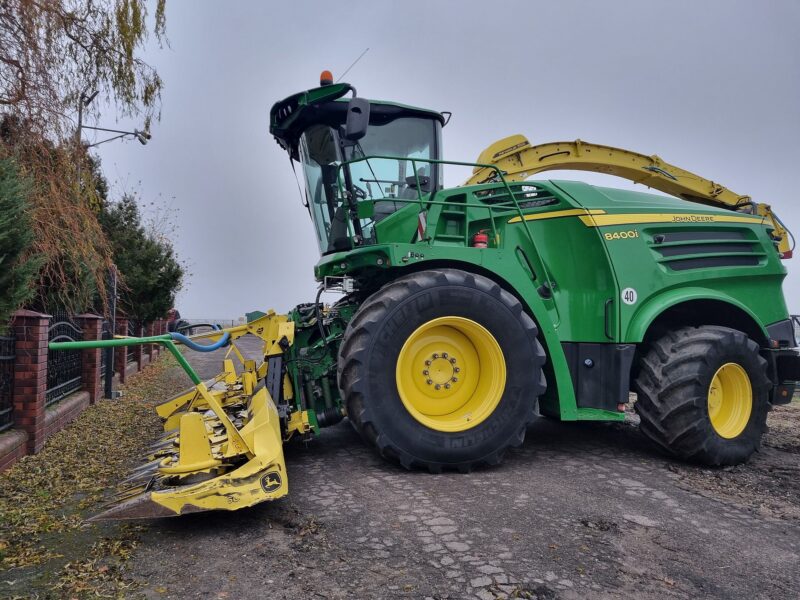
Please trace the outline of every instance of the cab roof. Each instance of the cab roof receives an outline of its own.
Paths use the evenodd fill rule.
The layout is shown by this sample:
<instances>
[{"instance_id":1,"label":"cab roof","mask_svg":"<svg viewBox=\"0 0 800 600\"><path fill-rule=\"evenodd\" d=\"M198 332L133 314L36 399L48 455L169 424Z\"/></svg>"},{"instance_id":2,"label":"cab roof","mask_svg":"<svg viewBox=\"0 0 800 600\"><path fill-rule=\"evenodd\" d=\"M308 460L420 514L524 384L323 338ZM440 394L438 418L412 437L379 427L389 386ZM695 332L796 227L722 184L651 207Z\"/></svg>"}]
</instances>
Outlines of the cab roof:
<instances>
[{"instance_id":1,"label":"cab roof","mask_svg":"<svg viewBox=\"0 0 800 600\"><path fill-rule=\"evenodd\" d=\"M316 124L326 124L334 127L343 124L346 116L347 104L343 98L347 93L352 91L355 97L355 88L347 83L339 83L315 88L295 94L274 104L270 111L270 132L281 146L290 152L293 158L297 158L297 145L300 135L310 126ZM445 123L445 117L439 112L381 100L370 100L370 124L381 125L402 117L414 117L440 120L441 125Z\"/></svg>"}]
</instances>

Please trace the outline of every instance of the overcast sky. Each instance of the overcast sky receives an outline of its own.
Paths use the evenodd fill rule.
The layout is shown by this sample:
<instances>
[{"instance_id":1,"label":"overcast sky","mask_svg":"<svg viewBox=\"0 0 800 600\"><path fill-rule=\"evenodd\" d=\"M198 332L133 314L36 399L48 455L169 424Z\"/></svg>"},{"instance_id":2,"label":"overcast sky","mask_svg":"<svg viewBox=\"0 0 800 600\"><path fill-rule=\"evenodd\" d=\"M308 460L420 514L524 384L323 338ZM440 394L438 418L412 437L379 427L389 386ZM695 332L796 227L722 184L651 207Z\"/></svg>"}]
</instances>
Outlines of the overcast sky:
<instances>
[{"instance_id":1,"label":"overcast sky","mask_svg":"<svg viewBox=\"0 0 800 600\"><path fill-rule=\"evenodd\" d=\"M768 204L800 235L800 204L797 197L800 130L800 1L643 1L395 2L224 2L169 0L166 7L169 48L148 47L145 58L158 69L166 84L161 121L153 124L151 142L144 148L136 142L110 143L97 147L116 194L135 189L145 201L158 200L177 209L179 228L176 249L190 263L192 274L177 303L185 317L232 318L259 307L282 310L314 298L313 267L319 257L314 235L286 155L268 134L268 110L276 100L317 85L320 70L330 69L337 78L367 46L370 50L345 78L364 96L454 112L443 134L445 159L474 161L485 146L502 137L521 132L534 143L578 139L650 153ZM787 261L790 272L784 285L791 312L800 312L800 268ZM578 172L543 175L630 188L624 180ZM449 184L459 183L464 173L450 173ZM115 118L106 113L98 124L108 126ZM137 127L138 123L119 120L118 125Z\"/></svg>"}]
</instances>

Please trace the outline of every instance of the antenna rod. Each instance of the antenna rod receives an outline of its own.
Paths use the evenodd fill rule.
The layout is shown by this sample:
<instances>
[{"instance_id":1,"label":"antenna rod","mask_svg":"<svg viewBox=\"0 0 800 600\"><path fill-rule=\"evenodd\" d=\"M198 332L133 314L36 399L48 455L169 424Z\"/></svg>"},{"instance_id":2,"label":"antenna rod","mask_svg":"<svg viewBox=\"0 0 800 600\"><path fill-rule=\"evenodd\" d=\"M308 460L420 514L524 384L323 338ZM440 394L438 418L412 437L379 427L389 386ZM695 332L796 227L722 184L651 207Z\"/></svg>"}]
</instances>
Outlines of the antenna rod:
<instances>
[{"instance_id":1,"label":"antenna rod","mask_svg":"<svg viewBox=\"0 0 800 600\"><path fill-rule=\"evenodd\" d=\"M356 59L336 80L336 82L337 82L348 73L363 56L369 51L369 47L367 47Z\"/></svg>"}]
</instances>

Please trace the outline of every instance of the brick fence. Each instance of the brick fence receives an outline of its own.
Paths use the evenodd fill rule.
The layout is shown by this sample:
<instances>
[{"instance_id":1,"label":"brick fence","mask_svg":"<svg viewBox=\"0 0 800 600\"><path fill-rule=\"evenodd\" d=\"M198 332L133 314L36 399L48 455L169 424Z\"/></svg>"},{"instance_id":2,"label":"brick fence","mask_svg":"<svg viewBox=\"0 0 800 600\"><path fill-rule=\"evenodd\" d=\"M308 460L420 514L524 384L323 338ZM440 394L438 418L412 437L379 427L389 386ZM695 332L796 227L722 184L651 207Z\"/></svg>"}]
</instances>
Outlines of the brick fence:
<instances>
[{"instance_id":1,"label":"brick fence","mask_svg":"<svg viewBox=\"0 0 800 600\"><path fill-rule=\"evenodd\" d=\"M0 433L0 472L25 455L39 453L47 438L63 428L86 408L102 398L103 384L101 373L102 356L100 348L80 351L79 389L54 401L48 401L48 342L50 338L51 316L28 310L20 310L15 313L9 330L14 339L14 367L10 379L11 426ZM159 354L160 345L137 346L131 362L124 347L115 349L114 366L114 380L124 384L128 375L141 369ZM73 318L73 322L82 333L83 341L103 339L103 317L92 314L84 314ZM141 327L141 334L156 335L167 331L166 320L159 320ZM116 323L116 335L128 335L128 318L124 316L118 316Z\"/></svg>"}]
</instances>

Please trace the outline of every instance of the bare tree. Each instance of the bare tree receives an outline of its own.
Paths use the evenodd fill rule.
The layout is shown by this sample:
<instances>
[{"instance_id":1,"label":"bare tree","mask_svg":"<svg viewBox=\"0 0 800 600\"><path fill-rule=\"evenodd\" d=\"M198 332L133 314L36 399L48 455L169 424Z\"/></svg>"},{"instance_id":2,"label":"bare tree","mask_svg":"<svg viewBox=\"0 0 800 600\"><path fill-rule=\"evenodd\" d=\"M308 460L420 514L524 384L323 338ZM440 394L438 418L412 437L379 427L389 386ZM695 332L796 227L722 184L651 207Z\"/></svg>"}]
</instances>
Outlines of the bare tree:
<instances>
[{"instance_id":1,"label":"bare tree","mask_svg":"<svg viewBox=\"0 0 800 600\"><path fill-rule=\"evenodd\" d=\"M114 103L120 115L144 115L147 123L158 111L162 81L157 72L137 55L151 30L160 43L165 41L165 0L157 0L152 26L147 28L148 12L146 0L0 0L0 107L24 120L28 126L51 139L59 139L72 129L71 118L82 92L98 90Z\"/></svg>"},{"instance_id":2,"label":"bare tree","mask_svg":"<svg viewBox=\"0 0 800 600\"><path fill-rule=\"evenodd\" d=\"M165 0L150 0L156 12L148 18L148 0L0 0L0 159L13 158L21 176L29 181L27 226L9 222L8 227L30 227L34 233L28 256L37 258L35 306L57 305L79 311L92 306L98 296L105 302L105 276L114 259L112 248L96 217L105 205L105 184L96 162L90 159L87 147L74 143L75 121L78 103L85 92L99 91L121 116L142 116L147 127L151 118L158 115L162 82L157 72L139 56L150 33L165 44ZM97 101L89 107L95 111L101 103Z\"/></svg>"}]
</instances>

